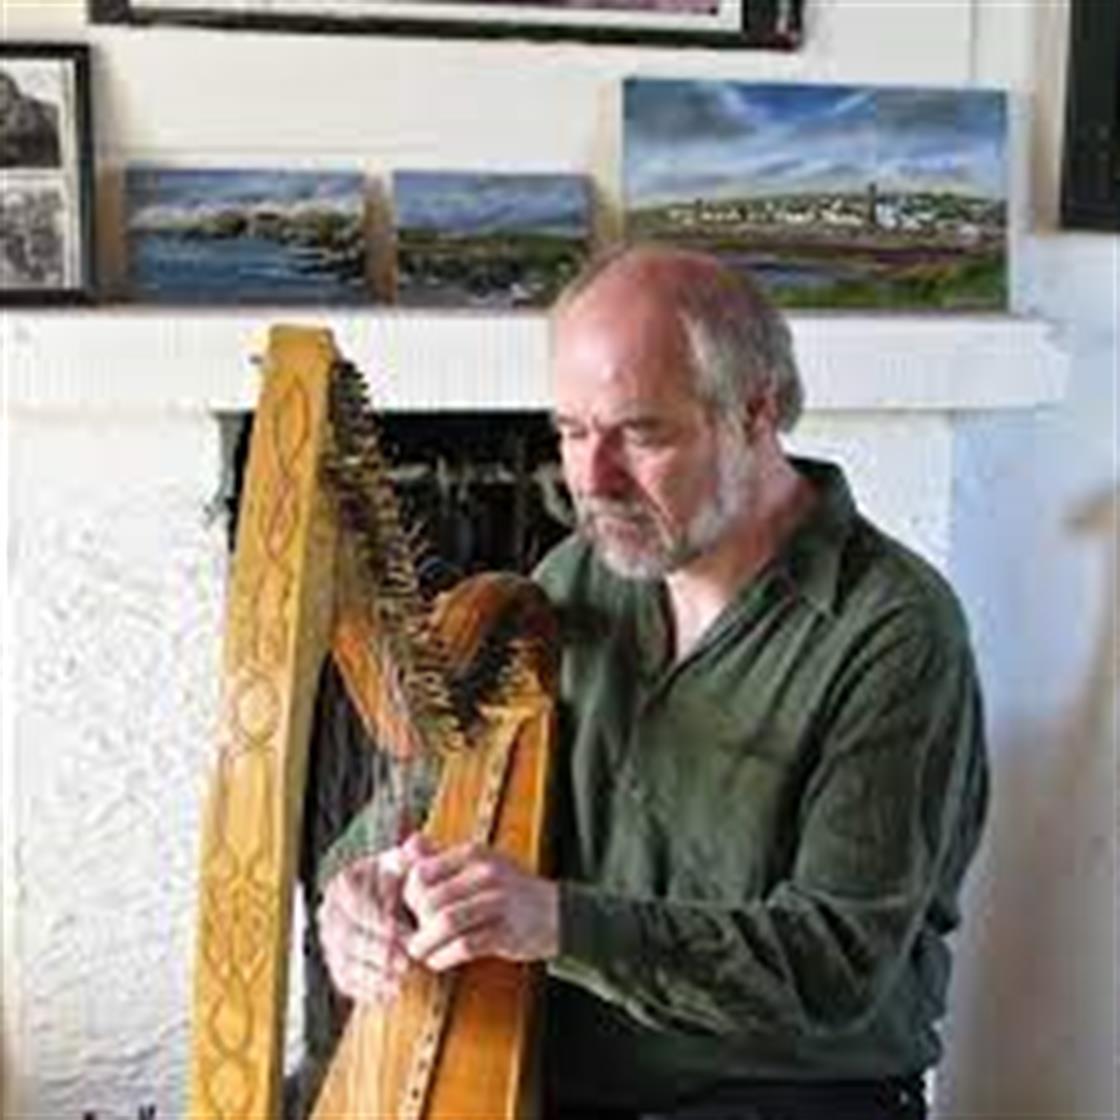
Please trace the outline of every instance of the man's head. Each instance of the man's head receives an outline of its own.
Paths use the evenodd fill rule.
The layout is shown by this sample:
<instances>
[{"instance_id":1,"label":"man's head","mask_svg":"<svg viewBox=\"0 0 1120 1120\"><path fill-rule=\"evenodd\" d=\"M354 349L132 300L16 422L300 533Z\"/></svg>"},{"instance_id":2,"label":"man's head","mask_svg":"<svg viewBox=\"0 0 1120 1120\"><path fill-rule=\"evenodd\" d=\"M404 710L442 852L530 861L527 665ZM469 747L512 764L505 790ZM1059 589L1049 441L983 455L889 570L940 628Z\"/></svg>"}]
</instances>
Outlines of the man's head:
<instances>
[{"instance_id":1,"label":"man's head","mask_svg":"<svg viewBox=\"0 0 1120 1120\"><path fill-rule=\"evenodd\" d=\"M768 457L781 454L775 433L794 424L800 411L802 395L787 324L759 288L708 256L669 248L639 245L597 260L563 291L551 316L555 411L565 472L583 529L612 568L626 576L651 579L682 568L721 543L731 528L749 516L753 488Z\"/></svg>"}]
</instances>

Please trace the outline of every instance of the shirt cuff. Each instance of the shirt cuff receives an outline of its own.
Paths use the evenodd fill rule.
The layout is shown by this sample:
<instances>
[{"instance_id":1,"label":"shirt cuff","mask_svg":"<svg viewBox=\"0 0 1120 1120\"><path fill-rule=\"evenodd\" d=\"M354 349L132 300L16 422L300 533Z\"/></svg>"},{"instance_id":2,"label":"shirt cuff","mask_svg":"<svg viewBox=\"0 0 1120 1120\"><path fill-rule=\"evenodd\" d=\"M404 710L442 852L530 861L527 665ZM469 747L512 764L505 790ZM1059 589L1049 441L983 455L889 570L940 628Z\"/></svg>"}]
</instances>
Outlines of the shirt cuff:
<instances>
[{"instance_id":1,"label":"shirt cuff","mask_svg":"<svg viewBox=\"0 0 1120 1120\"><path fill-rule=\"evenodd\" d=\"M634 962L642 960L643 938L637 905L631 900L620 899L588 885L562 880L559 884L559 949L558 958L600 969L608 969L616 962Z\"/></svg>"}]
</instances>

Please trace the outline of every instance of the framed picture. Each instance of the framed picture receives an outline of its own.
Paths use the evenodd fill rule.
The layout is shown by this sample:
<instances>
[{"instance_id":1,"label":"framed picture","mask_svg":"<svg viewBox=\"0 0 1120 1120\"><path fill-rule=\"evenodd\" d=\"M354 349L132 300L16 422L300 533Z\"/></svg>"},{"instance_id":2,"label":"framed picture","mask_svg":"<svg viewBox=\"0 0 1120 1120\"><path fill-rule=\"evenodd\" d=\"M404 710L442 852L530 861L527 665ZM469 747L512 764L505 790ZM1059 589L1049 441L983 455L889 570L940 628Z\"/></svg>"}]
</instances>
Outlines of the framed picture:
<instances>
[{"instance_id":1,"label":"framed picture","mask_svg":"<svg viewBox=\"0 0 1120 1120\"><path fill-rule=\"evenodd\" d=\"M632 78L624 82L624 179L626 234L630 240L656 239L698 248L718 255L764 282L779 304L794 308L1003 311L1007 302L1007 114L1005 94L995 90Z\"/></svg>"},{"instance_id":2,"label":"framed picture","mask_svg":"<svg viewBox=\"0 0 1120 1120\"><path fill-rule=\"evenodd\" d=\"M92 299L94 287L92 189L93 180L88 48L83 45L7 42L0 44L0 304L47 304L85 302Z\"/></svg>"},{"instance_id":3,"label":"framed picture","mask_svg":"<svg viewBox=\"0 0 1120 1120\"><path fill-rule=\"evenodd\" d=\"M1061 191L1061 221L1063 227L1120 232L1120 5L1092 0L1073 0L1070 10L1070 33Z\"/></svg>"},{"instance_id":4,"label":"framed picture","mask_svg":"<svg viewBox=\"0 0 1120 1120\"><path fill-rule=\"evenodd\" d=\"M513 38L534 41L576 40L606 44L642 43L650 46L790 50L800 45L802 0L208 0L86 0L92 23L166 24L293 31L361 33L448 38Z\"/></svg>"},{"instance_id":5,"label":"framed picture","mask_svg":"<svg viewBox=\"0 0 1120 1120\"><path fill-rule=\"evenodd\" d=\"M571 174L524 174L459 171L399 171L393 174L396 263L396 301L400 306L421 307L525 308L549 306L562 286L575 275L589 254L591 237L590 182L583 176Z\"/></svg>"},{"instance_id":6,"label":"framed picture","mask_svg":"<svg viewBox=\"0 0 1120 1120\"><path fill-rule=\"evenodd\" d=\"M349 304L369 301L366 278L365 181L361 172L129 167L124 178L128 253L128 291L133 300L171 304Z\"/></svg>"}]
</instances>

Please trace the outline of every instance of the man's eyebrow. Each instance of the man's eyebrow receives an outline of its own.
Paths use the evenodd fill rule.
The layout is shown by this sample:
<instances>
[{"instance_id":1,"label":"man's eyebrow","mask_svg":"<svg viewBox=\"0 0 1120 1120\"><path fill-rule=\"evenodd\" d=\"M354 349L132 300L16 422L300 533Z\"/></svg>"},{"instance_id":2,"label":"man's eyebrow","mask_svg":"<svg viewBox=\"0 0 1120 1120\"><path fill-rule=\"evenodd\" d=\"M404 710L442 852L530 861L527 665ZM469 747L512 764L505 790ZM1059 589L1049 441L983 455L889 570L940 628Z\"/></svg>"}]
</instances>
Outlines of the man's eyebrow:
<instances>
[{"instance_id":1,"label":"man's eyebrow","mask_svg":"<svg viewBox=\"0 0 1120 1120\"><path fill-rule=\"evenodd\" d=\"M665 427L668 423L667 419L663 416L645 413L641 413L630 417L622 417L616 425L621 428L646 430Z\"/></svg>"},{"instance_id":2,"label":"man's eyebrow","mask_svg":"<svg viewBox=\"0 0 1120 1120\"><path fill-rule=\"evenodd\" d=\"M621 430L648 430L666 428L671 422L665 417L657 414L641 412L628 416L624 415L615 419L610 423L602 426L610 429ZM578 418L561 412L552 412L549 416L549 421L554 430L567 426L584 426L584 422Z\"/></svg>"}]
</instances>

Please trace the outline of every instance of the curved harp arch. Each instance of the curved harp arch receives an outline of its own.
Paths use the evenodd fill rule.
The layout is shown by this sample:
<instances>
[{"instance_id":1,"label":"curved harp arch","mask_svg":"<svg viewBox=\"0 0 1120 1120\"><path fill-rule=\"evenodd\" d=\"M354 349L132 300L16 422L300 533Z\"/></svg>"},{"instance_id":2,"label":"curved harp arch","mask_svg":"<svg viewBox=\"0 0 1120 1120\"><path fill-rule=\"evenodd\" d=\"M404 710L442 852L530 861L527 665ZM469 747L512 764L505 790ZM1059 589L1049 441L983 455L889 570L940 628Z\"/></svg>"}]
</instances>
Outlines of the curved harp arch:
<instances>
[{"instance_id":1,"label":"curved harp arch","mask_svg":"<svg viewBox=\"0 0 1120 1120\"><path fill-rule=\"evenodd\" d=\"M355 374L341 362L328 332L281 326L272 329L250 450L228 596L217 753L203 828L192 1021L189 1115L220 1120L273 1120L281 1115L283 1045L293 886L296 874L314 695L323 659L333 656L362 722L399 751L430 750L442 755L439 790L423 830L439 844L482 839L532 870L542 870L553 723L555 625L544 595L523 577L495 573L462 582L431 608L418 597L411 557L379 459L369 414L354 397ZM414 965L392 1005L354 1010L314 1106L315 1120L386 1117L402 1120L517 1120L531 1113L531 1029L535 967L485 959L440 978ZM469 733L458 721L450 683L498 633L510 653L496 688L479 699Z\"/></svg>"}]
</instances>

